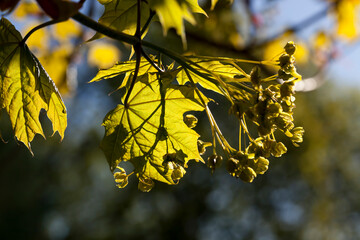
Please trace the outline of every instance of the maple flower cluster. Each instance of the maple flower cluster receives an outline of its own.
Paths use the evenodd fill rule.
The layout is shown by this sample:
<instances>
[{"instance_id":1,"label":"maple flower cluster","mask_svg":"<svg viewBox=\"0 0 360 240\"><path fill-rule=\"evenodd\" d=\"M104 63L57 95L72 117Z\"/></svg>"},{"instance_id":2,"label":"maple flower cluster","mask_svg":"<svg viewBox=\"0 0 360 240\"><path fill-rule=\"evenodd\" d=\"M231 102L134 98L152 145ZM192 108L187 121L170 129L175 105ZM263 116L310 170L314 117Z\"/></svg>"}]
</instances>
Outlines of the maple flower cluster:
<instances>
[{"instance_id":1,"label":"maple flower cluster","mask_svg":"<svg viewBox=\"0 0 360 240\"><path fill-rule=\"evenodd\" d=\"M282 142L277 142L274 134L276 130L282 131L285 135L291 139L292 143L296 146L303 141L304 128L300 127L295 127L293 120L293 110L295 106L294 87L295 81L299 80L301 76L297 74L294 64L295 60L293 56L296 48L293 42L289 42L285 47L285 53L280 56L278 62L279 68L278 75L284 83L280 84L272 84L264 88L261 81L259 68L255 67L250 74L250 78L255 94L250 95L243 92L233 91L232 95L234 103L231 107L230 112L238 118L247 135L250 140L250 144L244 150L240 150L234 153L230 153L230 156L227 162L227 169L231 175L241 179L246 182L252 182L258 174L263 174L267 171L269 163L269 156L280 157L288 150ZM258 137L253 140L246 126L246 120L249 120L257 126Z\"/></svg>"}]
</instances>

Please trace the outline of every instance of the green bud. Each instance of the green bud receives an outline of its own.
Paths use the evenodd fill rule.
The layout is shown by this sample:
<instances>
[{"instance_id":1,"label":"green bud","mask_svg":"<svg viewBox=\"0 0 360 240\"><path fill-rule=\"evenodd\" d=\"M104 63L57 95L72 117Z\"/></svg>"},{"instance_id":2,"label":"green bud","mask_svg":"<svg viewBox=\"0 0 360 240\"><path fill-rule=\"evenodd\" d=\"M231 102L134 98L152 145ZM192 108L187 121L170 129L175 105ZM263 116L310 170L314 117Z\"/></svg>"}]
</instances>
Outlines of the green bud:
<instances>
[{"instance_id":1,"label":"green bud","mask_svg":"<svg viewBox=\"0 0 360 240\"><path fill-rule=\"evenodd\" d=\"M292 65L294 63L295 59L294 57L287 54L282 54L279 58L279 64L281 68L285 67L289 65Z\"/></svg>"},{"instance_id":2,"label":"green bud","mask_svg":"<svg viewBox=\"0 0 360 240\"><path fill-rule=\"evenodd\" d=\"M223 159L222 156L221 156L214 154L208 157L208 163L207 165L213 170L221 165Z\"/></svg>"},{"instance_id":3,"label":"green bud","mask_svg":"<svg viewBox=\"0 0 360 240\"><path fill-rule=\"evenodd\" d=\"M240 161L234 158L229 158L227 162L227 170L233 177L235 174L235 172L238 167L239 162Z\"/></svg>"},{"instance_id":4,"label":"green bud","mask_svg":"<svg viewBox=\"0 0 360 240\"><path fill-rule=\"evenodd\" d=\"M190 128L194 128L197 124L198 120L195 116L191 114L187 114L184 118L184 121L186 125Z\"/></svg>"},{"instance_id":5,"label":"green bud","mask_svg":"<svg viewBox=\"0 0 360 240\"><path fill-rule=\"evenodd\" d=\"M251 168L249 167L245 167L241 172L239 176L240 179L246 182L247 182L251 183L254 179L257 176L255 171Z\"/></svg>"},{"instance_id":6,"label":"green bud","mask_svg":"<svg viewBox=\"0 0 360 240\"><path fill-rule=\"evenodd\" d=\"M287 73L282 69L280 68L278 71L278 77L283 80L285 81L288 80L293 77L291 74Z\"/></svg>"},{"instance_id":7,"label":"green bud","mask_svg":"<svg viewBox=\"0 0 360 240\"><path fill-rule=\"evenodd\" d=\"M155 184L152 179L148 178L139 178L138 189L142 191L143 192L148 192L153 188Z\"/></svg>"},{"instance_id":8,"label":"green bud","mask_svg":"<svg viewBox=\"0 0 360 240\"><path fill-rule=\"evenodd\" d=\"M285 46L284 48L286 53L290 55L293 55L294 54L296 50L296 46L294 42L293 41L289 41Z\"/></svg>"}]
</instances>

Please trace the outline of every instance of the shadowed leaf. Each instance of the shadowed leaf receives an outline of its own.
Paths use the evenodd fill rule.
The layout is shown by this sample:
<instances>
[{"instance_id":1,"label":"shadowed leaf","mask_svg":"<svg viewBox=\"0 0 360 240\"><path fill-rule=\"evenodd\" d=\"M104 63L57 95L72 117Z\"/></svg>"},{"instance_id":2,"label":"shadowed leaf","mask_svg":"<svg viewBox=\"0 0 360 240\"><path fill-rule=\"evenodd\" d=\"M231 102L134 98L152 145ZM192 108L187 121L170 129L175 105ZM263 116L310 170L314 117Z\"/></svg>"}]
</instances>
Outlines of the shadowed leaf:
<instances>
[{"instance_id":1,"label":"shadowed leaf","mask_svg":"<svg viewBox=\"0 0 360 240\"><path fill-rule=\"evenodd\" d=\"M0 69L1 73L0 78L0 85L1 91L0 100L1 108L5 108L10 117L11 122L16 138L27 146L31 152L30 143L36 134L44 135L39 119L39 114L41 109L45 109L49 118L53 125L53 132L59 132L62 140L67 124L66 109L61 97L56 87L41 65L37 58L33 55L25 44L21 43L22 39L20 34L9 21L3 18L0 22Z\"/></svg>"}]
</instances>

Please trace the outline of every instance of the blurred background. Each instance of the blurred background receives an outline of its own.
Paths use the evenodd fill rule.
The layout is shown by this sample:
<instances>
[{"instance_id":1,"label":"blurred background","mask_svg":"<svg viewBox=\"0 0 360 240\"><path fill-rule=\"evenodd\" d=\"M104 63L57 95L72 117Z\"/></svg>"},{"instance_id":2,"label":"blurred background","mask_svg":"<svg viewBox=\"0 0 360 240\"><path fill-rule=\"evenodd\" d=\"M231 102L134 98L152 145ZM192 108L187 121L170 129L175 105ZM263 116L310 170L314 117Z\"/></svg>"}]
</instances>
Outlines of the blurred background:
<instances>
[{"instance_id":1,"label":"blurred background","mask_svg":"<svg viewBox=\"0 0 360 240\"><path fill-rule=\"evenodd\" d=\"M120 91L109 95L121 82L121 78L87 84L100 68L110 67L116 61L129 59L130 47L107 39L85 43L94 33L71 20L36 32L27 43L54 80L62 93L68 110L68 125L64 140L59 144L59 135L51 136L51 124L44 114L40 116L48 140L37 136L32 144L34 156L22 145L15 142L8 117L3 112L0 123L1 135L6 143L0 142L0 239L172 239L226 240L235 239L273 240L282 239L350 240L360 239L360 142L360 87L359 11L360 1L356 0L235 0L233 4L220 0L211 12L210 1L198 1L210 16L196 15L197 26L186 24L187 50L183 49L180 37L172 30L164 37L159 22L153 22L146 39L179 52L190 52L201 55L224 56L255 60L270 60L278 55L287 41L292 39L299 47L296 55L298 72L303 75L304 81L297 88L295 116L297 124L305 128L304 142L298 149L287 142L288 153L278 159L270 159L270 169L250 184L231 177L223 167L213 173L203 164L192 162L179 185L173 186L158 183L150 193L143 193L137 190L137 181L133 177L125 189L117 188L104 155L98 146L105 132L101 125L104 115L116 106L121 96ZM36 25L48 19L32 1L22 0L13 13L7 16L23 35ZM227 114L226 102L221 97L213 96L217 103L210 106L225 136L235 144L237 136L232 133L237 119ZM86 0L82 12L98 20L104 8L95 0ZM195 128L205 140L211 138L205 116L198 114L200 124ZM262 68L263 74L273 74L274 69ZM243 65L243 69L251 69L251 65Z\"/></svg>"}]
</instances>

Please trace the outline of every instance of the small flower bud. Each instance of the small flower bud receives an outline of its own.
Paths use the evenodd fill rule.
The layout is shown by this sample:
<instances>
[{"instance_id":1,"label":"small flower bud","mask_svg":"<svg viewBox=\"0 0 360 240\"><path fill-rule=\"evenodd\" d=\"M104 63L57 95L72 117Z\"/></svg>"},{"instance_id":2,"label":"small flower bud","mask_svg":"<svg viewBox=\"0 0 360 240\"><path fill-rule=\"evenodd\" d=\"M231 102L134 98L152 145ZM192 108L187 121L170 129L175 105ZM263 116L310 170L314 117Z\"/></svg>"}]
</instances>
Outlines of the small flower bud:
<instances>
[{"instance_id":1,"label":"small flower bud","mask_svg":"<svg viewBox=\"0 0 360 240\"><path fill-rule=\"evenodd\" d=\"M281 85L280 90L281 97L283 98L292 96L295 92L295 86L294 82L290 81L286 82L285 82Z\"/></svg>"},{"instance_id":2,"label":"small flower bud","mask_svg":"<svg viewBox=\"0 0 360 240\"><path fill-rule=\"evenodd\" d=\"M249 167L245 167L241 173L240 172L239 178L244 181L247 182L251 183L254 179L257 176L255 171L251 168Z\"/></svg>"},{"instance_id":3,"label":"small flower bud","mask_svg":"<svg viewBox=\"0 0 360 240\"><path fill-rule=\"evenodd\" d=\"M293 64L295 60L294 57L287 54L282 54L279 58L279 64L281 68L285 67L286 66L291 65Z\"/></svg>"},{"instance_id":4,"label":"small flower bud","mask_svg":"<svg viewBox=\"0 0 360 240\"><path fill-rule=\"evenodd\" d=\"M208 164L207 162L208 167L212 170L212 174L213 173L215 169L219 167L221 164L223 159L222 156L216 155L214 154L208 157Z\"/></svg>"},{"instance_id":5,"label":"small flower bud","mask_svg":"<svg viewBox=\"0 0 360 240\"><path fill-rule=\"evenodd\" d=\"M239 162L240 161L234 158L229 158L227 162L227 166L226 166L229 173L233 176L234 176L236 170Z\"/></svg>"},{"instance_id":6,"label":"small flower bud","mask_svg":"<svg viewBox=\"0 0 360 240\"><path fill-rule=\"evenodd\" d=\"M293 41L289 41L285 46L284 48L286 53L290 55L293 55L294 54L296 50L296 46L294 42Z\"/></svg>"},{"instance_id":7,"label":"small flower bud","mask_svg":"<svg viewBox=\"0 0 360 240\"><path fill-rule=\"evenodd\" d=\"M287 73L282 69L280 68L278 71L278 77L283 80L285 81L288 80L293 77L291 74Z\"/></svg>"}]
</instances>

